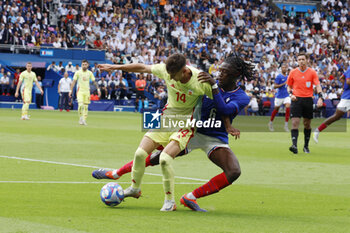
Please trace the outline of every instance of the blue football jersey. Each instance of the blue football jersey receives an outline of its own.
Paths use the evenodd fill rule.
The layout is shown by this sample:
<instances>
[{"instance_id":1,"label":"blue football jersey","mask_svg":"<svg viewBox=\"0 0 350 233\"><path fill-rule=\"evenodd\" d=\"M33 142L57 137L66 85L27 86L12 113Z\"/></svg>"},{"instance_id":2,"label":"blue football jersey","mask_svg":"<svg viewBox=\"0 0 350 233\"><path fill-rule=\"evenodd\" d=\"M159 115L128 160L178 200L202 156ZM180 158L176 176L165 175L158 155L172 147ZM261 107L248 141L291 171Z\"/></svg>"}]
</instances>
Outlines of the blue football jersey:
<instances>
[{"instance_id":1,"label":"blue football jersey","mask_svg":"<svg viewBox=\"0 0 350 233\"><path fill-rule=\"evenodd\" d=\"M227 104L229 103L233 105L235 109L235 111L232 115L228 116L230 119L230 123L237 116L240 111L246 107L249 103L250 99L244 91L239 87L233 91L225 92L220 88L219 90L222 96L225 103ZM202 103L200 115L200 120L205 121L209 119L213 119L222 121L222 115L216 110L214 101L206 96L203 96ZM228 134L226 131L223 121L220 128L198 128L197 131L198 132L208 136L217 138L227 144L228 142Z\"/></svg>"},{"instance_id":2,"label":"blue football jersey","mask_svg":"<svg viewBox=\"0 0 350 233\"><path fill-rule=\"evenodd\" d=\"M344 84L343 93L341 97L341 99L350 99L350 87L346 82L347 79L350 79L350 65L347 70L344 74L345 80Z\"/></svg>"},{"instance_id":3,"label":"blue football jersey","mask_svg":"<svg viewBox=\"0 0 350 233\"><path fill-rule=\"evenodd\" d=\"M276 98L285 98L289 96L287 89L287 85L284 85L277 89ZM288 76L287 75L285 76L281 74L280 74L276 77L275 82L277 84L281 84L287 81Z\"/></svg>"}]
</instances>

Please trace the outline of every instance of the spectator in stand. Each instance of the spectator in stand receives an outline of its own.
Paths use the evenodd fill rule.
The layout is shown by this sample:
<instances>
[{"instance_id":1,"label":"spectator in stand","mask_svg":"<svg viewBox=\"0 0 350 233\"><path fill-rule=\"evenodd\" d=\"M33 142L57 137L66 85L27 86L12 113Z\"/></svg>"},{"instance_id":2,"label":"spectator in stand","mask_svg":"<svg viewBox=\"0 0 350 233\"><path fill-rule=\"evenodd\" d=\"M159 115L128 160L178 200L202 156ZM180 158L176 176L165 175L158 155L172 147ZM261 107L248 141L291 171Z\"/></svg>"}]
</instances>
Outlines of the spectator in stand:
<instances>
[{"instance_id":1,"label":"spectator in stand","mask_svg":"<svg viewBox=\"0 0 350 233\"><path fill-rule=\"evenodd\" d=\"M100 35L97 35L95 41L93 42L95 50L96 49L102 49L103 45L103 44L100 38Z\"/></svg>"},{"instance_id":2,"label":"spectator in stand","mask_svg":"<svg viewBox=\"0 0 350 233\"><path fill-rule=\"evenodd\" d=\"M80 70L79 64L76 64L74 68L74 73Z\"/></svg>"},{"instance_id":3,"label":"spectator in stand","mask_svg":"<svg viewBox=\"0 0 350 233\"><path fill-rule=\"evenodd\" d=\"M69 94L71 86L72 81L73 80L68 77L68 73L66 72L64 73L64 77L60 79L58 86L58 93L60 97L59 100L59 108L61 112L64 108L68 113L69 111L69 104L68 106L69 100Z\"/></svg>"},{"instance_id":4,"label":"spectator in stand","mask_svg":"<svg viewBox=\"0 0 350 233\"><path fill-rule=\"evenodd\" d=\"M52 44L54 48L61 48L62 46L61 42L60 42L59 38L56 38L53 43L54 44Z\"/></svg>"},{"instance_id":5,"label":"spectator in stand","mask_svg":"<svg viewBox=\"0 0 350 233\"><path fill-rule=\"evenodd\" d=\"M61 69L64 68L63 63L64 62L60 61L58 66L56 67L58 67L58 71L59 71L63 70Z\"/></svg>"},{"instance_id":6,"label":"spectator in stand","mask_svg":"<svg viewBox=\"0 0 350 233\"><path fill-rule=\"evenodd\" d=\"M108 99L116 99L116 92L119 86L119 80L114 78L116 77L115 76L111 76L111 80L108 83Z\"/></svg>"},{"instance_id":7,"label":"spectator in stand","mask_svg":"<svg viewBox=\"0 0 350 233\"><path fill-rule=\"evenodd\" d=\"M0 81L1 79L5 74L5 70L6 69L2 68L0 70ZM0 82L0 90L2 90L2 86ZM0 92L0 94L1 94L1 93Z\"/></svg>"},{"instance_id":8,"label":"spectator in stand","mask_svg":"<svg viewBox=\"0 0 350 233\"><path fill-rule=\"evenodd\" d=\"M98 95L96 89L91 95L90 97L91 101L99 101L100 99Z\"/></svg>"},{"instance_id":9,"label":"spectator in stand","mask_svg":"<svg viewBox=\"0 0 350 233\"><path fill-rule=\"evenodd\" d=\"M209 74L210 74L215 77L218 75L219 69L219 61L220 60L216 59L214 60L214 64L211 65L209 69Z\"/></svg>"},{"instance_id":10,"label":"spectator in stand","mask_svg":"<svg viewBox=\"0 0 350 233\"><path fill-rule=\"evenodd\" d=\"M108 82L113 78L111 77L115 76L115 73L112 73L110 70L106 75L105 80L106 78L107 83Z\"/></svg>"},{"instance_id":11,"label":"spectator in stand","mask_svg":"<svg viewBox=\"0 0 350 233\"><path fill-rule=\"evenodd\" d=\"M41 88L39 90L39 88L36 84L34 88L35 94L36 100L35 98L36 105L38 109L41 109L41 107L43 104L43 96L41 92L42 92L42 85L41 76L37 76L37 80L39 85L40 85Z\"/></svg>"},{"instance_id":12,"label":"spectator in stand","mask_svg":"<svg viewBox=\"0 0 350 233\"><path fill-rule=\"evenodd\" d=\"M51 71L58 72L59 71L59 67L56 65L55 61L51 61L53 62L47 67L47 71L53 70Z\"/></svg>"},{"instance_id":13,"label":"spectator in stand","mask_svg":"<svg viewBox=\"0 0 350 233\"><path fill-rule=\"evenodd\" d=\"M248 111L249 115L256 115L259 110L259 106L258 103L257 98L254 94L251 98L251 99L247 107L248 107Z\"/></svg>"},{"instance_id":14,"label":"spectator in stand","mask_svg":"<svg viewBox=\"0 0 350 233\"><path fill-rule=\"evenodd\" d=\"M70 72L74 73L75 71L75 69L73 65L72 66L72 62L68 62L68 63L65 68L66 73L67 72Z\"/></svg>"},{"instance_id":15,"label":"spectator in stand","mask_svg":"<svg viewBox=\"0 0 350 233\"><path fill-rule=\"evenodd\" d=\"M156 102L157 108L161 109L162 108L164 107L167 99L167 94L164 89L164 86L160 85L160 87L159 85L156 91L155 90L154 97L156 98Z\"/></svg>"},{"instance_id":16,"label":"spectator in stand","mask_svg":"<svg viewBox=\"0 0 350 233\"><path fill-rule=\"evenodd\" d=\"M271 102L270 98L268 98L264 101L263 101L262 105L263 111L262 115L266 116L264 115L269 112L271 108Z\"/></svg>"},{"instance_id":17,"label":"spectator in stand","mask_svg":"<svg viewBox=\"0 0 350 233\"><path fill-rule=\"evenodd\" d=\"M107 86L108 88L107 82L104 77L100 77L102 78L98 81L98 85L101 91L101 99L106 99L108 95L108 93Z\"/></svg>"},{"instance_id":18,"label":"spectator in stand","mask_svg":"<svg viewBox=\"0 0 350 233\"><path fill-rule=\"evenodd\" d=\"M136 80L135 84L136 92L135 109L137 112L140 108L139 104L143 104L145 97L145 93L144 95L146 85L146 81L143 74L139 74L138 76L138 80ZM141 103L140 102L141 100Z\"/></svg>"},{"instance_id":19,"label":"spectator in stand","mask_svg":"<svg viewBox=\"0 0 350 233\"><path fill-rule=\"evenodd\" d=\"M8 95L6 96L10 96L10 83L9 74L5 72L1 78L0 79L1 91L3 96Z\"/></svg>"},{"instance_id":20,"label":"spectator in stand","mask_svg":"<svg viewBox=\"0 0 350 233\"><path fill-rule=\"evenodd\" d=\"M335 91L337 90L333 89L332 89L330 93L328 94L327 98L331 100L338 99L338 96L336 92Z\"/></svg>"},{"instance_id":21,"label":"spectator in stand","mask_svg":"<svg viewBox=\"0 0 350 233\"><path fill-rule=\"evenodd\" d=\"M112 48L109 48L105 55L105 58L108 60L112 60L114 56L113 51L112 53Z\"/></svg>"},{"instance_id":22,"label":"spectator in stand","mask_svg":"<svg viewBox=\"0 0 350 233\"><path fill-rule=\"evenodd\" d=\"M117 91L117 99L123 99L128 100L127 94L129 86L128 87L128 83L126 79L122 76L120 76L119 79L119 87Z\"/></svg>"},{"instance_id":23,"label":"spectator in stand","mask_svg":"<svg viewBox=\"0 0 350 233\"><path fill-rule=\"evenodd\" d=\"M57 73L62 76L63 76L66 71L65 72L65 68L61 68L59 72Z\"/></svg>"},{"instance_id":24,"label":"spectator in stand","mask_svg":"<svg viewBox=\"0 0 350 233\"><path fill-rule=\"evenodd\" d=\"M99 70L98 65L99 64L95 62L94 65L95 66L91 68L91 70L94 74L96 77L96 72Z\"/></svg>"}]
</instances>

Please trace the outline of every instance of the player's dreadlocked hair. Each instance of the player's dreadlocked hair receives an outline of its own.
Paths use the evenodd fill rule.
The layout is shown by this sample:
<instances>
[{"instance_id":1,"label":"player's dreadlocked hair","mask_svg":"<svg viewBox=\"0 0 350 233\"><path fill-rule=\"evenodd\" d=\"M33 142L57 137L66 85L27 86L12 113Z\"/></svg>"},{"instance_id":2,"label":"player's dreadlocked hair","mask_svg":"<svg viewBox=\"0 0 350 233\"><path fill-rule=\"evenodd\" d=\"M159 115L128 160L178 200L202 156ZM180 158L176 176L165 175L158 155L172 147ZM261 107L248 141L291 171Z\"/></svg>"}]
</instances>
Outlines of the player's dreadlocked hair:
<instances>
[{"instance_id":1,"label":"player's dreadlocked hair","mask_svg":"<svg viewBox=\"0 0 350 233\"><path fill-rule=\"evenodd\" d=\"M229 64L233 71L239 75L239 79L250 81L255 78L253 76L254 66L248 61L246 61L241 57L235 53L226 58L224 62L228 64Z\"/></svg>"}]
</instances>

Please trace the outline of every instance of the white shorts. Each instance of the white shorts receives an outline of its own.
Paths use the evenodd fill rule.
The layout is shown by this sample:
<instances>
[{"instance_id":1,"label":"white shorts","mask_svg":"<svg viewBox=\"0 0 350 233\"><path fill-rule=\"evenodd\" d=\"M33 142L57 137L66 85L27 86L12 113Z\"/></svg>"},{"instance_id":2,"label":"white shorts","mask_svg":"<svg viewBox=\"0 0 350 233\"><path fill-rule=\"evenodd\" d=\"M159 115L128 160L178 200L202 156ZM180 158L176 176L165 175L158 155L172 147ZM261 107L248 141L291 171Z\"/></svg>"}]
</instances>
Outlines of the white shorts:
<instances>
[{"instance_id":1,"label":"white shorts","mask_svg":"<svg viewBox=\"0 0 350 233\"><path fill-rule=\"evenodd\" d=\"M194 136L189 142L186 149L187 149L186 153L190 153L192 150L199 149L203 150L207 155L208 157L215 149L220 148L226 148L230 149L229 145L216 138L212 137L196 132Z\"/></svg>"},{"instance_id":2,"label":"white shorts","mask_svg":"<svg viewBox=\"0 0 350 233\"><path fill-rule=\"evenodd\" d=\"M279 107L283 104L291 104L291 99L288 95L288 97L282 98L275 98L274 102L274 106L277 107Z\"/></svg>"},{"instance_id":3,"label":"white shorts","mask_svg":"<svg viewBox=\"0 0 350 233\"><path fill-rule=\"evenodd\" d=\"M350 99L341 99L337 106L337 109L343 112L346 112L350 110Z\"/></svg>"}]
</instances>

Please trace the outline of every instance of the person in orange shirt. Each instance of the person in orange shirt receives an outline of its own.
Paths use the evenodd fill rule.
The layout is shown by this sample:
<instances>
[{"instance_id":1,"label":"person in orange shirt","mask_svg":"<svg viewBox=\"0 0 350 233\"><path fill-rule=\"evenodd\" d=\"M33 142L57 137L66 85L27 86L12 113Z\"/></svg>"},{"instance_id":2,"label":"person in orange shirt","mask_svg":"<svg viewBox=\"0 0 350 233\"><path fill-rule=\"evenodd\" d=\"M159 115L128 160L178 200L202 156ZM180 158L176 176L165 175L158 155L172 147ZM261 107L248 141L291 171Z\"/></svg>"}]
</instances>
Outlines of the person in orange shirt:
<instances>
[{"instance_id":1,"label":"person in orange shirt","mask_svg":"<svg viewBox=\"0 0 350 233\"><path fill-rule=\"evenodd\" d=\"M139 101L141 98L142 103L142 107L144 102L145 96L144 92L146 85L146 80L144 78L143 74L141 74L140 73L138 81L137 79L135 83L136 91L135 109L137 112L138 110Z\"/></svg>"},{"instance_id":2,"label":"person in orange shirt","mask_svg":"<svg viewBox=\"0 0 350 233\"><path fill-rule=\"evenodd\" d=\"M100 100L99 96L98 96L96 91L95 91L91 94L90 99L92 101L96 101Z\"/></svg>"},{"instance_id":3,"label":"person in orange shirt","mask_svg":"<svg viewBox=\"0 0 350 233\"><path fill-rule=\"evenodd\" d=\"M297 143L299 133L298 129L301 117L303 117L304 131L304 146L303 151L306 153L311 153L308 147L311 133L311 121L313 117L313 85L315 85L319 98L317 102L317 106L320 107L323 105L323 99L319 96L321 96L322 90L316 71L309 67L307 67L307 55L302 52L297 56L298 67L291 71L287 80L288 90L290 94L292 102L291 105L291 112L290 116L292 121L292 128L291 133L292 141L293 145L288 149L295 154L298 154Z\"/></svg>"}]
</instances>

